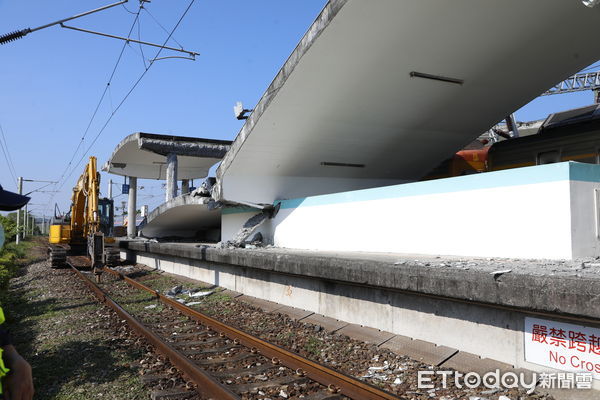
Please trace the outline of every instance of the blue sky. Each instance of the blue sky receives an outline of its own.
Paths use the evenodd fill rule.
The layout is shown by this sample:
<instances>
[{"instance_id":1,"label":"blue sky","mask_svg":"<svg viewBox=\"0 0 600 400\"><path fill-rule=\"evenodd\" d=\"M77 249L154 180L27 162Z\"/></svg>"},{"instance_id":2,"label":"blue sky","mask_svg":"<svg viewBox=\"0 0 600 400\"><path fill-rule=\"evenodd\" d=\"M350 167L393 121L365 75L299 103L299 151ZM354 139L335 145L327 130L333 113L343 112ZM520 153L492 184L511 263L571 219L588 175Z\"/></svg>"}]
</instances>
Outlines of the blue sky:
<instances>
[{"instance_id":1,"label":"blue sky","mask_svg":"<svg viewBox=\"0 0 600 400\"><path fill-rule=\"evenodd\" d=\"M156 62L111 121L89 153L98 157L100 163L105 162L117 143L126 135L139 131L232 140L243 124L233 117L232 107L239 99L249 108L254 106L279 69L324 5L327 0L263 0L255 2L236 0L197 0L173 36L187 49L202 53L195 61L171 59ZM20 40L0 46L0 121L17 174L29 179L58 180L79 144L123 45L120 41L67 30L56 26L33 33ZM0 0L0 34L28 27L34 27L109 3L110 0L90 0L83 2L60 0L51 1L43 0L14 1ZM112 83L82 146L87 148L114 109L144 70L144 61L152 58L157 50L145 46L143 58L138 45L127 46ZM191 0L152 0L140 14L139 32L142 40L162 43L168 34L151 18L150 13L169 31L174 25ZM121 6L70 22L70 25L126 36L135 17L128 11L137 11L138 1L130 0L126 9ZM517 119L524 121L543 118L549 113L592 103L591 91L575 94L551 96L536 100L517 112ZM70 202L70 190L83 168L83 164L66 171L73 171L53 199L51 193L33 193L31 204L35 213L49 215L56 201L61 209L66 210ZM148 204L151 210L163 200L163 190L156 181L140 181L140 204ZM17 190L3 157L0 153L0 182L7 190ZM27 183L23 191L32 191L43 184ZM108 175L103 174L102 189L105 193ZM75 155L74 163L84 155L81 148ZM138 38L138 26L131 37ZM121 183L123 178L114 176L115 181ZM174 54L164 51L161 56ZM178 46L171 40L168 45ZM118 204L125 196L116 199Z\"/></svg>"}]
</instances>

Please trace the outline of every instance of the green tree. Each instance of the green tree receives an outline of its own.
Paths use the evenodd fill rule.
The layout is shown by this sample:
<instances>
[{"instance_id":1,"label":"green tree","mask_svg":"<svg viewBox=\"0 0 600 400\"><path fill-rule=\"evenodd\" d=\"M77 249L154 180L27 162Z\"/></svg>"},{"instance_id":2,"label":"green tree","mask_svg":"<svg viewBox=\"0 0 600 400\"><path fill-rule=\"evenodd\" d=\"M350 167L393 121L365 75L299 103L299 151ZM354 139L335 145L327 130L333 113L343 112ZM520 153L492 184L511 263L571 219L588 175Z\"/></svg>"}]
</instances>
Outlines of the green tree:
<instances>
[{"instance_id":1,"label":"green tree","mask_svg":"<svg viewBox=\"0 0 600 400\"><path fill-rule=\"evenodd\" d=\"M5 234L5 242L10 242L15 240L17 229L16 222L8 216L1 216L0 214L0 224L3 226Z\"/></svg>"}]
</instances>

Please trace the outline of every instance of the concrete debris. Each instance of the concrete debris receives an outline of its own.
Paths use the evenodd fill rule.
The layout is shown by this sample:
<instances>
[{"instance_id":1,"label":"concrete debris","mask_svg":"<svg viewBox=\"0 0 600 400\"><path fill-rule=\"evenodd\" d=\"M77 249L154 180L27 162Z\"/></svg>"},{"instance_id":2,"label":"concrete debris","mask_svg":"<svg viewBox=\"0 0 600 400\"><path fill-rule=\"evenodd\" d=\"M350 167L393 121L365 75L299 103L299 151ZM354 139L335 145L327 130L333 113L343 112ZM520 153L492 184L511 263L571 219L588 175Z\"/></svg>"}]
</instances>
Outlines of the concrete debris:
<instances>
[{"instance_id":1,"label":"concrete debris","mask_svg":"<svg viewBox=\"0 0 600 400\"><path fill-rule=\"evenodd\" d=\"M207 296L215 292L211 290L212 291L199 292L193 293L188 295L191 297L195 297L194 298L198 297L202 297Z\"/></svg>"},{"instance_id":2,"label":"concrete debris","mask_svg":"<svg viewBox=\"0 0 600 400\"><path fill-rule=\"evenodd\" d=\"M113 268L116 271L123 273L128 273L133 271L134 267L132 266L118 266Z\"/></svg>"},{"instance_id":3,"label":"concrete debris","mask_svg":"<svg viewBox=\"0 0 600 400\"><path fill-rule=\"evenodd\" d=\"M207 177L204 181L199 187L190 193L191 196L196 197L211 197L212 195L212 190L216 182L216 178L212 177Z\"/></svg>"},{"instance_id":4,"label":"concrete debris","mask_svg":"<svg viewBox=\"0 0 600 400\"><path fill-rule=\"evenodd\" d=\"M384 365L380 366L373 366L369 367L367 373L361 378L369 378L379 380L386 381L390 378L392 378L390 368L388 361L384 361Z\"/></svg>"},{"instance_id":5,"label":"concrete debris","mask_svg":"<svg viewBox=\"0 0 600 400\"><path fill-rule=\"evenodd\" d=\"M146 309L152 309L157 307L157 305L155 304L150 305L143 307Z\"/></svg>"},{"instance_id":6,"label":"concrete debris","mask_svg":"<svg viewBox=\"0 0 600 400\"><path fill-rule=\"evenodd\" d=\"M581 264L582 269L583 268L590 267L600 267L600 263L596 262L585 262Z\"/></svg>"},{"instance_id":7,"label":"concrete debris","mask_svg":"<svg viewBox=\"0 0 600 400\"><path fill-rule=\"evenodd\" d=\"M261 232L257 232L252 238L250 242L252 243L256 243L257 242L262 243L263 241L263 236Z\"/></svg>"},{"instance_id":8,"label":"concrete debris","mask_svg":"<svg viewBox=\"0 0 600 400\"><path fill-rule=\"evenodd\" d=\"M481 394L485 395L489 395L494 394L500 391L499 387L494 389L486 390L487 391L482 391Z\"/></svg>"},{"instance_id":9,"label":"concrete debris","mask_svg":"<svg viewBox=\"0 0 600 400\"><path fill-rule=\"evenodd\" d=\"M183 288L181 287L183 286L180 285L176 286L165 292L166 296L173 297L181 293Z\"/></svg>"},{"instance_id":10,"label":"concrete debris","mask_svg":"<svg viewBox=\"0 0 600 400\"><path fill-rule=\"evenodd\" d=\"M185 303L186 306L191 306L201 304L203 303L199 301L194 301L192 302Z\"/></svg>"},{"instance_id":11,"label":"concrete debris","mask_svg":"<svg viewBox=\"0 0 600 400\"><path fill-rule=\"evenodd\" d=\"M496 279L502 275L508 273L512 272L512 269L507 269L503 270L499 270L491 272L489 273L494 276L494 279Z\"/></svg>"},{"instance_id":12,"label":"concrete debris","mask_svg":"<svg viewBox=\"0 0 600 400\"><path fill-rule=\"evenodd\" d=\"M499 396L498 400L511 400L509 397L502 395L500 396Z\"/></svg>"},{"instance_id":13,"label":"concrete debris","mask_svg":"<svg viewBox=\"0 0 600 400\"><path fill-rule=\"evenodd\" d=\"M262 224L271 217L272 213L271 210L263 210L249 219L248 219L241 229L237 233L232 240L225 242L221 242L220 246L223 248L230 247L242 247L247 238L255 232L258 228Z\"/></svg>"},{"instance_id":14,"label":"concrete debris","mask_svg":"<svg viewBox=\"0 0 600 400\"><path fill-rule=\"evenodd\" d=\"M279 396L283 398L288 398L288 394L284 391L282 389L279 393Z\"/></svg>"}]
</instances>

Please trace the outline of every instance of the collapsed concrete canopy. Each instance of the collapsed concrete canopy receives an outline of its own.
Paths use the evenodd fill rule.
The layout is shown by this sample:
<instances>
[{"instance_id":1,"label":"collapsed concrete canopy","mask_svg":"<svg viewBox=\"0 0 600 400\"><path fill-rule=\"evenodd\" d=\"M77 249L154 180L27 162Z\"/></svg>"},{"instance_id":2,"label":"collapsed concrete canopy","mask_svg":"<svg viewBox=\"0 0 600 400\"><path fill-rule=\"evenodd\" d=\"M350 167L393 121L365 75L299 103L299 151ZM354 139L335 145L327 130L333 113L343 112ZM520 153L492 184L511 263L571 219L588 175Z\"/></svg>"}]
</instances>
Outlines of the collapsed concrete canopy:
<instances>
[{"instance_id":1,"label":"collapsed concrete canopy","mask_svg":"<svg viewBox=\"0 0 600 400\"><path fill-rule=\"evenodd\" d=\"M224 158L217 172L218 182L214 194L217 199L253 203L270 203L275 200L386 185L419 179L440 162L557 82L600 58L595 32L600 20L600 8L588 8L579 0L512 0L398 1L330 0L266 91Z\"/></svg>"},{"instance_id":2,"label":"collapsed concrete canopy","mask_svg":"<svg viewBox=\"0 0 600 400\"><path fill-rule=\"evenodd\" d=\"M138 132L128 136L120 142L103 168L107 172L118 175L148 179L166 179L166 156L173 154L178 155L177 172L178 179L192 179L206 177L210 168L221 160L230 147L231 141L154 134Z\"/></svg>"},{"instance_id":3,"label":"collapsed concrete canopy","mask_svg":"<svg viewBox=\"0 0 600 400\"><path fill-rule=\"evenodd\" d=\"M162 204L149 214L146 225L141 230L141 236L154 238L173 237L193 238L198 240L217 242L220 238L221 214L221 209L210 209L208 206L209 198L194 196L188 194L180 196Z\"/></svg>"}]
</instances>

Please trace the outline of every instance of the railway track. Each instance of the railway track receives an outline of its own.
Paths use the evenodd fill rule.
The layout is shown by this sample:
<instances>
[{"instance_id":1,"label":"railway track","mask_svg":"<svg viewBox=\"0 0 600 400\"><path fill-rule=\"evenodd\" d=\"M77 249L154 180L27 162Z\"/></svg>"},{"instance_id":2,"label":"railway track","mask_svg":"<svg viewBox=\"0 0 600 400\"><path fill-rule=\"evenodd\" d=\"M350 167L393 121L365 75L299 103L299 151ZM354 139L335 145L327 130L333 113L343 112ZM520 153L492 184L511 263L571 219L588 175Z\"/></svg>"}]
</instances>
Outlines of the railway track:
<instances>
[{"instance_id":1,"label":"railway track","mask_svg":"<svg viewBox=\"0 0 600 400\"><path fill-rule=\"evenodd\" d=\"M148 298L160 301L166 308L160 313L138 311L135 316L128 312L105 291L76 268L89 266L89 261L84 257L68 257L68 263L74 271L94 293L98 299L108 305L174 367L160 370L166 360L159 358L157 372L145 375L142 379L148 384L159 383L158 387L165 388L154 393L153 399L182 399L205 398L219 399L300 398L312 400L365 399L390 400L398 397L366 383L317 363L219 321L184 305L112 269L105 268L106 275L116 279L110 286L119 293L126 289L116 286L124 284L148 294Z\"/></svg>"}]
</instances>

